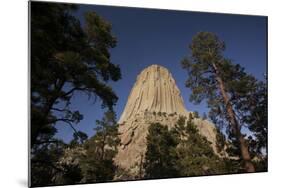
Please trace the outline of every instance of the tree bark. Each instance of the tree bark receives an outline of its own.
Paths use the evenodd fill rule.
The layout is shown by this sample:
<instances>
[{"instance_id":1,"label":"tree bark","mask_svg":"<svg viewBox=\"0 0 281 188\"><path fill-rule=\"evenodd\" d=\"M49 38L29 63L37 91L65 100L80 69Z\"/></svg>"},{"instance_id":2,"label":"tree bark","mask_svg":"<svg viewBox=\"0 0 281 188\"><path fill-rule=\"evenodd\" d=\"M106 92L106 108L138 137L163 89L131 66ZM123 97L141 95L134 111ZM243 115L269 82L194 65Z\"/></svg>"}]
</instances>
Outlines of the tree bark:
<instances>
[{"instance_id":1,"label":"tree bark","mask_svg":"<svg viewBox=\"0 0 281 188\"><path fill-rule=\"evenodd\" d=\"M240 147L240 151L242 159L244 163L244 167L247 173L248 172L255 172L255 168L252 162L251 161L250 152L249 154L248 145L244 137L241 133L239 124L235 116L235 114L231 104L230 103L229 97L227 93L225 88L224 83L215 64L213 63L212 65L215 71L216 77L216 79L218 83L219 89L222 95L224 102L226 106L227 114L229 118L231 127L234 132L235 135L239 142Z\"/></svg>"}]
</instances>

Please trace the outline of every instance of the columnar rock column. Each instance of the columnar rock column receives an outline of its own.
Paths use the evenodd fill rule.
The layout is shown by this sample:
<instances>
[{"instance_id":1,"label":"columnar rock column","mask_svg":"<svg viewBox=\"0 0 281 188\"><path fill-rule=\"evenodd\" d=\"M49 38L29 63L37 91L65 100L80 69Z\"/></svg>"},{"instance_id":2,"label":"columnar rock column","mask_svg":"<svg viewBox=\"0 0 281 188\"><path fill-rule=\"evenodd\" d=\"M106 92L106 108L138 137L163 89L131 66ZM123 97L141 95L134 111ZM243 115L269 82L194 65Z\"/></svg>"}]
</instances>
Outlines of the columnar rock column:
<instances>
[{"instance_id":1,"label":"columnar rock column","mask_svg":"<svg viewBox=\"0 0 281 188\"><path fill-rule=\"evenodd\" d=\"M179 90L171 74L167 69L162 66L158 65L151 65L145 69L137 76L137 80L134 85L128 98L126 106L119 121L121 123L133 117L137 114L142 113L146 111L151 112L164 112L169 114L176 112L183 115L186 115L187 111L184 106L184 103Z\"/></svg>"},{"instance_id":2,"label":"columnar rock column","mask_svg":"<svg viewBox=\"0 0 281 188\"><path fill-rule=\"evenodd\" d=\"M115 158L115 163L126 172L128 176L124 177L116 177L116 179L132 179L141 178L142 171L140 167L144 160L146 149L146 137L150 124L158 122L169 127L174 126L180 116L189 117L189 113L184 106L184 102L176 83L171 74L167 69L159 65L151 65L142 71L138 76L129 96L124 110L118 122L119 124L119 129L121 144L118 149L118 153ZM212 143L214 148L215 139L214 128L209 122L199 119L194 120L198 126L199 132L207 138Z\"/></svg>"}]
</instances>

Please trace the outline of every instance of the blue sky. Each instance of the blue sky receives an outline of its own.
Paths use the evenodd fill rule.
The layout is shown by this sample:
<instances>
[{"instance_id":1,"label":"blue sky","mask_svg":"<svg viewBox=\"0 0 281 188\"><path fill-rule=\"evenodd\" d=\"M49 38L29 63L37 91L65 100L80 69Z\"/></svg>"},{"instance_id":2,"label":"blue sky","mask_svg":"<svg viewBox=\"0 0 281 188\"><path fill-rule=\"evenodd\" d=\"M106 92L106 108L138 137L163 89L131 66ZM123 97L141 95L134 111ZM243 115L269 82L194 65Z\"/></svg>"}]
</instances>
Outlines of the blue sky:
<instances>
[{"instance_id":1,"label":"blue sky","mask_svg":"<svg viewBox=\"0 0 281 188\"><path fill-rule=\"evenodd\" d=\"M84 24L83 14L87 11L94 11L106 20L112 24L112 32L117 38L117 46L111 50L111 59L114 64L119 64L122 72L122 79L117 82L109 82L119 98L115 108L118 120L124 108L128 96L137 76L143 69L152 64L159 64L169 69L177 83L183 97L187 110L192 111L197 111L201 114L208 111L206 104L195 105L189 102L189 96L191 92L184 84L188 76L186 72L182 69L180 63L182 59L190 53L188 46L191 42L193 36L200 31L207 31L216 33L226 44L225 57L232 59L234 63L242 65L248 73L252 74L257 78L262 80L263 76L266 72L267 52L267 18L260 16L253 16L221 14L164 10L132 8L104 6L86 5L81 5L79 10L74 15ZM94 134L95 121L102 118L104 110L101 110L101 104L99 100L95 103L88 100L87 96L78 94L74 96L71 105L72 109L78 110L84 115L84 119L80 123L76 125L77 129L85 132L90 136ZM71 140L73 132L67 125L57 124L58 131L57 136L67 142Z\"/></svg>"}]
</instances>

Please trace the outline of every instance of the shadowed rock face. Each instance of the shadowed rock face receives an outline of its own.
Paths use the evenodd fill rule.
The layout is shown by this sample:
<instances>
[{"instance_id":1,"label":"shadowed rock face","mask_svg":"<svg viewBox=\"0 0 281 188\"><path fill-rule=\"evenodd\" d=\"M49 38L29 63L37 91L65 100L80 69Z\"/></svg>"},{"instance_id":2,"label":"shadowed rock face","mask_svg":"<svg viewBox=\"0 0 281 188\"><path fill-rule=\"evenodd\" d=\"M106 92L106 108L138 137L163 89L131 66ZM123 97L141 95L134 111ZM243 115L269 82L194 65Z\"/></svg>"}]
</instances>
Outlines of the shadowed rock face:
<instances>
[{"instance_id":1,"label":"shadowed rock face","mask_svg":"<svg viewBox=\"0 0 281 188\"><path fill-rule=\"evenodd\" d=\"M189 117L189 113L186 109L179 90L170 72L164 67L157 65L151 65L145 69L139 74L128 98L127 103L118 123L119 123L119 129L121 144L118 149L118 153L115 158L116 164L127 172L131 177L129 178L115 177L118 179L131 179L140 178L140 167L144 160L146 149L146 138L150 124L158 122L171 128L175 125L180 116ZM215 142L216 144L216 135L214 125L207 121L199 119L195 119L194 122L198 127L199 132L209 140L212 144L214 151L216 151Z\"/></svg>"}]
</instances>

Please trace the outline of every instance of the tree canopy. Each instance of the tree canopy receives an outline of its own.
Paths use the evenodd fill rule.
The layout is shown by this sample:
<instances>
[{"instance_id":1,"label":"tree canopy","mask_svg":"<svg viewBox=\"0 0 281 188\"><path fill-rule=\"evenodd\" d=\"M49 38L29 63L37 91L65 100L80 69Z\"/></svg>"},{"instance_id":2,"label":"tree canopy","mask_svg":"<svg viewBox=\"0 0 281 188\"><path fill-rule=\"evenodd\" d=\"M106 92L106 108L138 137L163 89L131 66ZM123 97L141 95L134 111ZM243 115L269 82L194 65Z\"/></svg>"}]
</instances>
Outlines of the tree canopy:
<instances>
[{"instance_id":1,"label":"tree canopy","mask_svg":"<svg viewBox=\"0 0 281 188\"><path fill-rule=\"evenodd\" d=\"M30 61L31 71L31 139L31 160L32 186L62 184L64 183L69 184L80 182L83 178L83 169L76 163L65 164L60 162L68 148L72 148L72 150L81 150L81 146L89 142L87 134L77 130L76 126L83 118L83 114L79 113L79 109L71 109L72 98L76 95L80 97L87 97L92 101L100 100L102 105L101 110L106 109L113 112L113 106L117 103L118 97L108 83L110 81L118 81L121 77L121 71L118 65L111 63L110 50L116 46L117 40L112 33L110 23L106 21L94 12L85 12L84 17L85 25L81 25L80 20L72 14L79 9L79 5L56 3L51 3L31 2L31 57ZM61 121L60 126L67 125L73 130L73 139L69 145L54 137L57 131L56 125Z\"/></svg>"},{"instance_id":2,"label":"tree canopy","mask_svg":"<svg viewBox=\"0 0 281 188\"><path fill-rule=\"evenodd\" d=\"M145 168L145 178L162 178L175 177L179 176L176 166L177 158L176 154L175 149L178 143L177 139L170 133L167 126L164 126L159 123L155 123L150 125L148 132L147 139L147 151L145 155L144 170Z\"/></svg>"},{"instance_id":3,"label":"tree canopy","mask_svg":"<svg viewBox=\"0 0 281 188\"><path fill-rule=\"evenodd\" d=\"M258 82L255 77L245 72L245 69L238 64L234 64L231 59L225 58L223 53L226 47L225 43L218 38L218 36L213 33L207 32L200 32L194 36L190 45L191 56L186 58L182 61L182 65L183 69L187 70L188 78L185 85L193 91L189 99L197 104L205 100L210 108L209 116L217 126L226 128L229 138L233 143L236 148L236 153L242 160L244 165L245 171L254 172L255 170L249 151L247 138L245 136L241 131L241 127L252 127L254 123L249 121L249 115L255 113L248 102L253 101L251 98L258 90ZM263 128L267 123L267 118L263 116ZM260 111L266 112L266 108L263 106ZM257 100L251 104L259 105ZM266 131L263 131L263 135L267 137Z\"/></svg>"},{"instance_id":4,"label":"tree canopy","mask_svg":"<svg viewBox=\"0 0 281 188\"><path fill-rule=\"evenodd\" d=\"M58 122L63 122L73 128L72 124L77 123L83 119L83 115L77 110L70 110L71 98L78 92L88 95L89 98L96 100L96 98L101 99L103 106L111 109L116 102L118 97L107 83L110 80L116 81L121 78L121 74L119 66L111 63L109 49L115 47L116 43L116 39L111 32L111 25L94 12L89 12L85 13L85 27L81 26L80 21L71 13L79 8L77 5L48 3L49 4L38 3L31 3L32 14L31 15L31 115L31 145L37 144L39 138L56 131L56 129L52 126Z\"/></svg>"},{"instance_id":5,"label":"tree canopy","mask_svg":"<svg viewBox=\"0 0 281 188\"><path fill-rule=\"evenodd\" d=\"M194 124L192 115L187 121L185 117L180 117L174 127L169 130L167 126L157 123L150 125L147 140L147 150L145 156L144 168L145 174L144 178L160 178L175 177L198 176L214 174L222 174L239 172L239 168L237 168L237 162L228 158L220 157L214 151L209 141L204 136L200 135L196 125Z\"/></svg>"}]
</instances>

